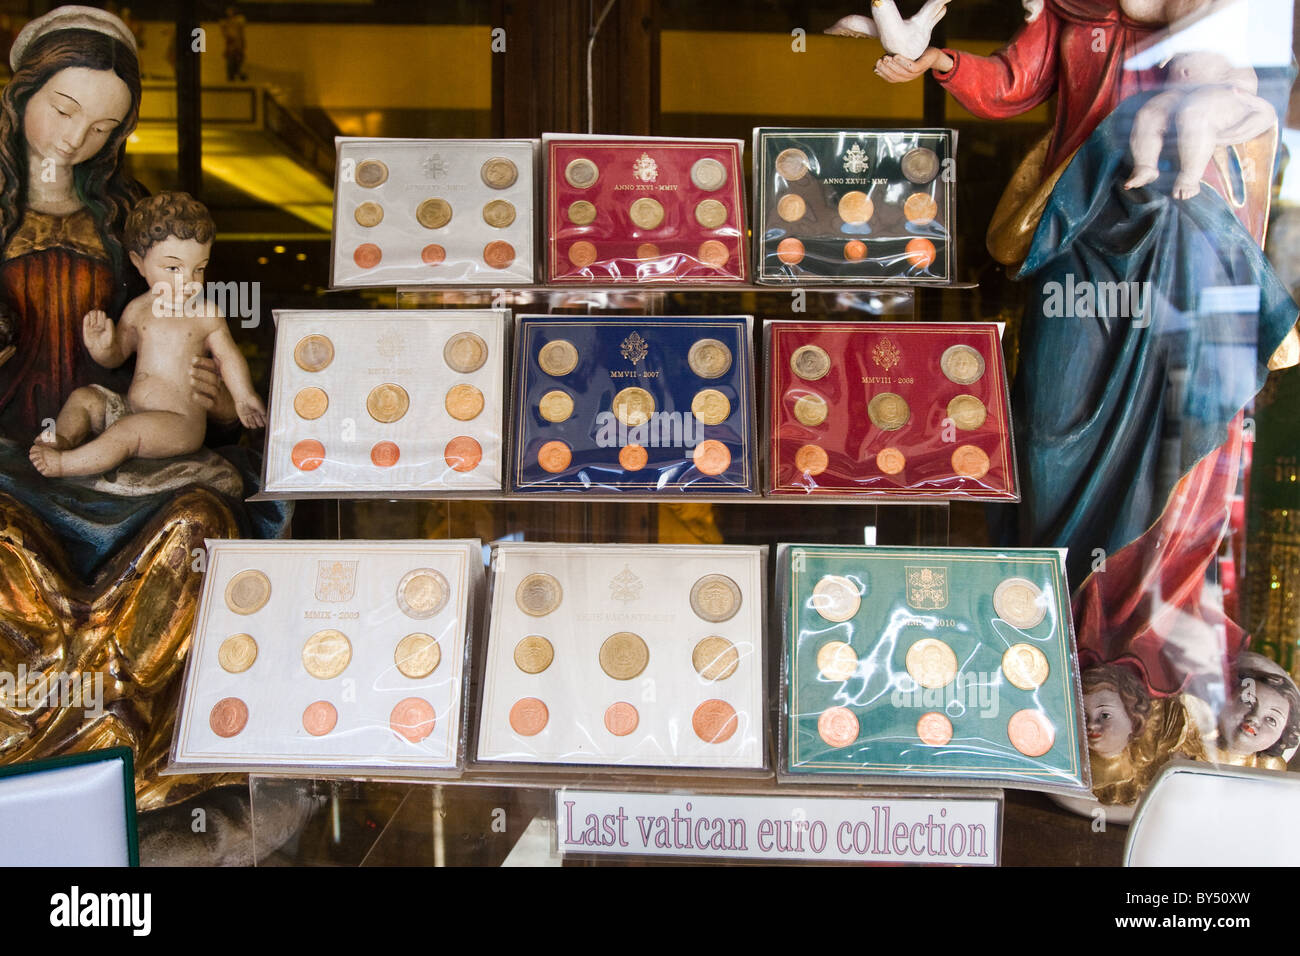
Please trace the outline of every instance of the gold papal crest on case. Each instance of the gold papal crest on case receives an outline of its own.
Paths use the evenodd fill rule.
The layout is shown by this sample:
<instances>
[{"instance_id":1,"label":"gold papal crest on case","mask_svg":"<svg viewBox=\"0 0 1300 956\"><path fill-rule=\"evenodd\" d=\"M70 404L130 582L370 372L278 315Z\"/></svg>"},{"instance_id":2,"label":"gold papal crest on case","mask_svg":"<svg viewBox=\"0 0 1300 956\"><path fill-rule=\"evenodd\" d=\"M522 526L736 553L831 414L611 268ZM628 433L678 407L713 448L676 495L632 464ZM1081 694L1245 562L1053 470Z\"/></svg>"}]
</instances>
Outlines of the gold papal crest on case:
<instances>
[{"instance_id":1,"label":"gold papal crest on case","mask_svg":"<svg viewBox=\"0 0 1300 956\"><path fill-rule=\"evenodd\" d=\"M623 341L620 346L620 352L623 358L636 365L648 354L649 348L648 344L638 332L632 332Z\"/></svg>"},{"instance_id":2,"label":"gold papal crest on case","mask_svg":"<svg viewBox=\"0 0 1300 956\"><path fill-rule=\"evenodd\" d=\"M906 584L906 599L909 606L918 610L938 610L946 607L949 601L947 567L919 566L905 566Z\"/></svg>"},{"instance_id":3,"label":"gold papal crest on case","mask_svg":"<svg viewBox=\"0 0 1300 956\"><path fill-rule=\"evenodd\" d=\"M889 338L883 338L872 348L872 357L875 364L887 372L899 363L902 357L901 351L895 343Z\"/></svg>"}]
</instances>

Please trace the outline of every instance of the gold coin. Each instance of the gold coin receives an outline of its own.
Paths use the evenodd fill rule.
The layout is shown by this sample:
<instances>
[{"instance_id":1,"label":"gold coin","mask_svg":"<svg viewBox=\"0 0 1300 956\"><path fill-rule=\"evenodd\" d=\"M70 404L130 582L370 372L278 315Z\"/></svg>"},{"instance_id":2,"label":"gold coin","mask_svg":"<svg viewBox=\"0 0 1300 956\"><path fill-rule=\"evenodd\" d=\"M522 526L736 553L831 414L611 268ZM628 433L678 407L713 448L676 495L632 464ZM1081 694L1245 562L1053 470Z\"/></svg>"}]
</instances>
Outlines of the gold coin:
<instances>
[{"instance_id":1,"label":"gold coin","mask_svg":"<svg viewBox=\"0 0 1300 956\"><path fill-rule=\"evenodd\" d=\"M1054 742L1055 731L1049 721L1038 711L1027 709L1016 712L1009 720L1007 727L1008 738L1015 748L1027 756L1040 757L1050 751Z\"/></svg>"},{"instance_id":2,"label":"gold coin","mask_svg":"<svg viewBox=\"0 0 1300 956\"><path fill-rule=\"evenodd\" d=\"M688 353L688 364L692 371L701 378L712 379L719 378L730 370L732 363L732 353L724 343L715 339L700 339L692 345Z\"/></svg>"},{"instance_id":3,"label":"gold coin","mask_svg":"<svg viewBox=\"0 0 1300 956\"><path fill-rule=\"evenodd\" d=\"M706 425L719 425L729 417L731 410L730 402L723 393L714 389L703 389L694 396L691 407L692 413L696 419Z\"/></svg>"},{"instance_id":4,"label":"gold coin","mask_svg":"<svg viewBox=\"0 0 1300 956\"><path fill-rule=\"evenodd\" d=\"M828 404L821 396L813 394L803 394L795 402L793 410L794 417L802 424L811 427L819 425L825 421L828 416L829 410Z\"/></svg>"},{"instance_id":5,"label":"gold coin","mask_svg":"<svg viewBox=\"0 0 1300 956\"><path fill-rule=\"evenodd\" d=\"M820 647L817 653L817 665L820 675L828 681L842 682L852 679L857 672L859 661L857 654L849 644L841 641L830 641Z\"/></svg>"},{"instance_id":6,"label":"gold coin","mask_svg":"<svg viewBox=\"0 0 1300 956\"><path fill-rule=\"evenodd\" d=\"M1047 604L1044 594L1038 586L1025 578L1013 577L1002 581L994 591L993 600L994 610L1000 618L1013 626L1023 630L1033 628L1043 620L1047 611Z\"/></svg>"},{"instance_id":7,"label":"gold coin","mask_svg":"<svg viewBox=\"0 0 1300 956\"><path fill-rule=\"evenodd\" d=\"M707 229L715 229L723 225L727 220L727 207L722 203L713 199L706 199L697 204L695 211L695 218L700 225Z\"/></svg>"},{"instance_id":8,"label":"gold coin","mask_svg":"<svg viewBox=\"0 0 1300 956\"><path fill-rule=\"evenodd\" d=\"M327 393L322 389L315 387L308 387L299 391L294 398L293 406L297 415L306 420L314 420L320 418L326 411L329 403Z\"/></svg>"},{"instance_id":9,"label":"gold coin","mask_svg":"<svg viewBox=\"0 0 1300 956\"><path fill-rule=\"evenodd\" d=\"M384 209L378 202L368 201L359 204L354 212L355 221L362 227L373 227L379 224L384 218Z\"/></svg>"},{"instance_id":10,"label":"gold coin","mask_svg":"<svg viewBox=\"0 0 1300 956\"><path fill-rule=\"evenodd\" d=\"M422 568L408 572L399 582L396 598L400 608L407 616L417 619L425 619L435 616L446 604L450 595L450 587L445 576L435 569Z\"/></svg>"},{"instance_id":11,"label":"gold coin","mask_svg":"<svg viewBox=\"0 0 1300 956\"><path fill-rule=\"evenodd\" d=\"M427 198L417 206L416 217L420 225L429 229L437 229L446 226L452 219L452 208L449 202L440 198Z\"/></svg>"},{"instance_id":12,"label":"gold coin","mask_svg":"<svg viewBox=\"0 0 1300 956\"><path fill-rule=\"evenodd\" d=\"M1009 682L1019 689L1028 691L1036 689L1047 680L1050 670L1047 658L1038 648L1026 643L1021 643L1010 646L1002 657L1002 669Z\"/></svg>"},{"instance_id":13,"label":"gold coin","mask_svg":"<svg viewBox=\"0 0 1300 956\"><path fill-rule=\"evenodd\" d=\"M350 641L342 632L334 629L326 629L313 634L305 643L301 652L301 659L304 667L310 675L319 679L332 679L342 673L349 665L352 653Z\"/></svg>"},{"instance_id":14,"label":"gold coin","mask_svg":"<svg viewBox=\"0 0 1300 956\"><path fill-rule=\"evenodd\" d=\"M629 213L632 222L641 229L654 229L662 224L665 214L663 206L653 198L643 197L635 200L630 206Z\"/></svg>"},{"instance_id":15,"label":"gold coin","mask_svg":"<svg viewBox=\"0 0 1300 956\"><path fill-rule=\"evenodd\" d=\"M790 367L795 374L804 380L813 381L821 379L829 372L831 366L829 354L820 347L813 345L804 345L795 350L790 360Z\"/></svg>"},{"instance_id":16,"label":"gold coin","mask_svg":"<svg viewBox=\"0 0 1300 956\"><path fill-rule=\"evenodd\" d=\"M916 730L917 735L921 742L930 746L943 746L951 741L953 734L953 728L951 722L944 714L937 712L930 712L921 716L917 721Z\"/></svg>"},{"instance_id":17,"label":"gold coin","mask_svg":"<svg viewBox=\"0 0 1300 956\"><path fill-rule=\"evenodd\" d=\"M777 171L786 181L793 181L803 178L807 173L810 167L808 158L804 152L795 148L787 148L777 155L775 165Z\"/></svg>"},{"instance_id":18,"label":"gold coin","mask_svg":"<svg viewBox=\"0 0 1300 956\"><path fill-rule=\"evenodd\" d=\"M874 396L868 404L868 414L872 422L880 429L893 431L903 427L910 418L910 410L905 400L895 393L883 392Z\"/></svg>"},{"instance_id":19,"label":"gold coin","mask_svg":"<svg viewBox=\"0 0 1300 956\"><path fill-rule=\"evenodd\" d=\"M944 687L955 679L958 669L958 662L955 654L948 644L940 640L932 638L924 638L911 645L906 654L905 662L907 671L917 683L926 688L933 689Z\"/></svg>"},{"instance_id":20,"label":"gold coin","mask_svg":"<svg viewBox=\"0 0 1300 956\"><path fill-rule=\"evenodd\" d=\"M690 180L699 188L706 191L712 191L718 189L727 181L727 171L723 164L715 159L706 157L698 160L692 165L690 172Z\"/></svg>"},{"instance_id":21,"label":"gold coin","mask_svg":"<svg viewBox=\"0 0 1300 956\"><path fill-rule=\"evenodd\" d=\"M554 658L554 648L546 638L535 635L529 635L519 641L514 648L513 659L517 667L522 671L529 674L536 674L545 671L550 665Z\"/></svg>"},{"instance_id":22,"label":"gold coin","mask_svg":"<svg viewBox=\"0 0 1300 956\"><path fill-rule=\"evenodd\" d=\"M837 208L838 215L846 224L862 224L870 220L874 211L874 205L870 198L863 192L856 190L845 193L840 199Z\"/></svg>"},{"instance_id":23,"label":"gold coin","mask_svg":"<svg viewBox=\"0 0 1300 956\"><path fill-rule=\"evenodd\" d=\"M612 403L612 410L617 420L630 427L636 427L647 423L655 411L656 405L654 398L649 392L638 387L627 387L615 394Z\"/></svg>"},{"instance_id":24,"label":"gold coin","mask_svg":"<svg viewBox=\"0 0 1300 956\"><path fill-rule=\"evenodd\" d=\"M973 430L979 428L986 420L987 412L983 403L973 395L966 394L954 397L947 405L947 414L957 428L963 430Z\"/></svg>"},{"instance_id":25,"label":"gold coin","mask_svg":"<svg viewBox=\"0 0 1300 956\"><path fill-rule=\"evenodd\" d=\"M514 162L504 157L493 157L485 161L482 165L480 173L482 181L492 189L507 189L517 181L518 170Z\"/></svg>"},{"instance_id":26,"label":"gold coin","mask_svg":"<svg viewBox=\"0 0 1300 956\"><path fill-rule=\"evenodd\" d=\"M271 583L267 575L260 571L251 569L239 572L230 579L225 590L225 601L230 610L237 614L248 615L255 613L265 606L271 595Z\"/></svg>"},{"instance_id":27,"label":"gold coin","mask_svg":"<svg viewBox=\"0 0 1300 956\"><path fill-rule=\"evenodd\" d=\"M803 218L806 213L806 203L801 197L795 194L786 194L779 199L776 206L778 216L788 222L794 222Z\"/></svg>"},{"instance_id":28,"label":"gold coin","mask_svg":"<svg viewBox=\"0 0 1300 956\"><path fill-rule=\"evenodd\" d=\"M604 641L599 650L598 657L601 668L609 676L617 680L629 680L641 674L649 663L649 650L643 639L632 632L619 632L612 635Z\"/></svg>"},{"instance_id":29,"label":"gold coin","mask_svg":"<svg viewBox=\"0 0 1300 956\"><path fill-rule=\"evenodd\" d=\"M705 680L716 681L723 680L731 676L738 668L740 660L739 651L732 642L719 636L709 636L700 641L692 651L692 666Z\"/></svg>"},{"instance_id":30,"label":"gold coin","mask_svg":"<svg viewBox=\"0 0 1300 956\"><path fill-rule=\"evenodd\" d=\"M954 450L951 456L951 463L956 474L960 476L977 480L983 478L987 473L990 467L990 461L986 453L975 445L961 445Z\"/></svg>"},{"instance_id":31,"label":"gold coin","mask_svg":"<svg viewBox=\"0 0 1300 956\"><path fill-rule=\"evenodd\" d=\"M436 639L426 633L412 633L403 638L397 645L394 655L394 661L399 671L403 676L414 679L421 679L434 672L439 665L441 657L440 647Z\"/></svg>"},{"instance_id":32,"label":"gold coin","mask_svg":"<svg viewBox=\"0 0 1300 956\"><path fill-rule=\"evenodd\" d=\"M695 614L704 620L714 623L719 623L730 619L738 613L742 602L742 594L738 585L729 577L719 574L709 574L702 577L694 584L690 593L690 604Z\"/></svg>"},{"instance_id":33,"label":"gold coin","mask_svg":"<svg viewBox=\"0 0 1300 956\"><path fill-rule=\"evenodd\" d=\"M935 200L928 193L918 192L909 196L904 204L904 213L908 221L916 225L925 225L933 221L938 211L938 206Z\"/></svg>"},{"instance_id":34,"label":"gold coin","mask_svg":"<svg viewBox=\"0 0 1300 956\"><path fill-rule=\"evenodd\" d=\"M578 200L569 205L567 213L571 222L577 225L587 225L593 222L597 217L597 211L595 205L585 200Z\"/></svg>"},{"instance_id":35,"label":"gold coin","mask_svg":"<svg viewBox=\"0 0 1300 956\"><path fill-rule=\"evenodd\" d=\"M551 390L544 394L539 401L539 412L545 420L555 423L564 422L572 415L574 408L574 402L571 396L560 390Z\"/></svg>"},{"instance_id":36,"label":"gold coin","mask_svg":"<svg viewBox=\"0 0 1300 956\"><path fill-rule=\"evenodd\" d=\"M297 343L294 349L294 359L296 364L305 371L314 373L321 371L330 365L334 356L334 348L330 339L323 335L317 334L307 335Z\"/></svg>"},{"instance_id":37,"label":"gold coin","mask_svg":"<svg viewBox=\"0 0 1300 956\"><path fill-rule=\"evenodd\" d=\"M540 617L550 614L560 605L562 598L562 589L558 580L550 574L542 573L531 573L523 578L517 587L515 597L516 603L520 609L531 616Z\"/></svg>"},{"instance_id":38,"label":"gold coin","mask_svg":"<svg viewBox=\"0 0 1300 956\"><path fill-rule=\"evenodd\" d=\"M453 335L447 342L443 351L444 362L454 371L465 374L472 373L482 367L488 355L488 346L480 336L471 332L463 332Z\"/></svg>"},{"instance_id":39,"label":"gold coin","mask_svg":"<svg viewBox=\"0 0 1300 956\"><path fill-rule=\"evenodd\" d=\"M985 364L983 356L975 349L962 343L948 348L943 352L940 361L941 370L950 381L960 385L970 385L979 380L985 372Z\"/></svg>"},{"instance_id":40,"label":"gold coin","mask_svg":"<svg viewBox=\"0 0 1300 956\"><path fill-rule=\"evenodd\" d=\"M567 165L564 174L566 181L571 185L577 188L588 188L597 181L599 174L598 167L590 160L583 158L571 160Z\"/></svg>"},{"instance_id":41,"label":"gold coin","mask_svg":"<svg viewBox=\"0 0 1300 956\"><path fill-rule=\"evenodd\" d=\"M367 411L374 420L381 423L391 423L400 420L408 411L410 402L408 394L401 386L391 383L384 383L373 388L368 395L366 401Z\"/></svg>"},{"instance_id":42,"label":"gold coin","mask_svg":"<svg viewBox=\"0 0 1300 956\"><path fill-rule=\"evenodd\" d=\"M939 170L939 160L937 156L932 150L922 147L916 147L905 154L900 162L901 169L905 177L910 181L919 185L930 182L937 174Z\"/></svg>"},{"instance_id":43,"label":"gold coin","mask_svg":"<svg viewBox=\"0 0 1300 956\"><path fill-rule=\"evenodd\" d=\"M847 622L857 614L861 604L861 589L857 583L847 577L836 575L824 575L813 588L810 606L825 620L837 623Z\"/></svg>"},{"instance_id":44,"label":"gold coin","mask_svg":"<svg viewBox=\"0 0 1300 956\"><path fill-rule=\"evenodd\" d=\"M538 354L538 363L543 371L552 376L561 376L566 375L575 369L579 360L579 354L577 348L567 340L557 339L544 344Z\"/></svg>"},{"instance_id":45,"label":"gold coin","mask_svg":"<svg viewBox=\"0 0 1300 956\"><path fill-rule=\"evenodd\" d=\"M448 390L445 399L445 409L451 417L460 421L468 421L473 419L481 413L485 405L485 400L482 392L474 386L462 383L454 386Z\"/></svg>"},{"instance_id":46,"label":"gold coin","mask_svg":"<svg viewBox=\"0 0 1300 956\"><path fill-rule=\"evenodd\" d=\"M365 160L355 166L354 177L357 184L365 188L374 188L384 183L389 175L387 166L380 160Z\"/></svg>"},{"instance_id":47,"label":"gold coin","mask_svg":"<svg viewBox=\"0 0 1300 956\"><path fill-rule=\"evenodd\" d=\"M218 662L222 669L231 673L241 673L248 670L254 663L258 655L258 647L253 637L248 634L242 633L230 636L223 641L218 650Z\"/></svg>"},{"instance_id":48,"label":"gold coin","mask_svg":"<svg viewBox=\"0 0 1300 956\"><path fill-rule=\"evenodd\" d=\"M496 199L490 201L483 206L482 217L487 224L495 228L504 228L509 226L515 221L516 213L514 205L504 199Z\"/></svg>"}]
</instances>

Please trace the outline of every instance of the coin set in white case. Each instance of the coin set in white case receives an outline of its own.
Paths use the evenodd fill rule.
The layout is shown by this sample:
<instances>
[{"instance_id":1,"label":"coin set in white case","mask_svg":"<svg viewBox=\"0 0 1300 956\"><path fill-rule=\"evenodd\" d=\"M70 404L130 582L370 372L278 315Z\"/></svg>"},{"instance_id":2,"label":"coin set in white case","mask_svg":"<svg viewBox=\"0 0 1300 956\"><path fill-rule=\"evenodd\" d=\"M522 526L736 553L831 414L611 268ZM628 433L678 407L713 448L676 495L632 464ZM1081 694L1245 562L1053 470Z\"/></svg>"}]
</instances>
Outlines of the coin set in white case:
<instances>
[{"instance_id":1,"label":"coin set in white case","mask_svg":"<svg viewBox=\"0 0 1300 956\"><path fill-rule=\"evenodd\" d=\"M367 287L433 284L527 284L534 280L534 250L535 140L453 140L338 137L336 143L337 155L331 273L331 287Z\"/></svg>"},{"instance_id":2,"label":"coin set in white case","mask_svg":"<svg viewBox=\"0 0 1300 956\"><path fill-rule=\"evenodd\" d=\"M344 312L276 311L277 330L262 495L268 497L356 496L455 491L492 491L501 489L503 380L506 310L377 310Z\"/></svg>"},{"instance_id":3,"label":"coin set in white case","mask_svg":"<svg viewBox=\"0 0 1300 956\"><path fill-rule=\"evenodd\" d=\"M455 770L461 764L463 695L469 625L483 574L479 541L258 541L208 540L207 566L172 750L172 768L177 772L238 770L322 774L360 772L385 776Z\"/></svg>"},{"instance_id":4,"label":"coin set in white case","mask_svg":"<svg viewBox=\"0 0 1300 956\"><path fill-rule=\"evenodd\" d=\"M505 544L494 549L490 628L478 714L477 758L481 761L659 767L758 769L765 765L764 724L763 584L766 549L754 547Z\"/></svg>"}]
</instances>

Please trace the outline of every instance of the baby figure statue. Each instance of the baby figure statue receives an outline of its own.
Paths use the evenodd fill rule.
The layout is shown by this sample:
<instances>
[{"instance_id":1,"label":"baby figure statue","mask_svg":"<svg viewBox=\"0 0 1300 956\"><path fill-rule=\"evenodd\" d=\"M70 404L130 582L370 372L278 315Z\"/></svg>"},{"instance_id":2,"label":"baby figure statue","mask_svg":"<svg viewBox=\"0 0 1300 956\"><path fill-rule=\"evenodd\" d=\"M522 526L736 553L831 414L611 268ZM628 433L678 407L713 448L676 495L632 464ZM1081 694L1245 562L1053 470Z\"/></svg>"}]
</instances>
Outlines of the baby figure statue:
<instances>
[{"instance_id":1,"label":"baby figure statue","mask_svg":"<svg viewBox=\"0 0 1300 956\"><path fill-rule=\"evenodd\" d=\"M134 458L167 458L193 453L203 445L208 412L194 401L189 376L191 364L210 352L233 399L242 425L255 429L266 425L266 408L254 390L248 365L234 342L223 315L200 295L216 227L206 207L185 193L169 192L143 199L130 211L123 236L132 263L149 284L149 291L129 302L116 325L102 310L85 314L82 339L96 363L116 369L134 353L137 365L124 404L119 395L99 386L80 387L70 394L51 431L42 432L28 454L34 466L46 477L98 475Z\"/></svg>"}]
</instances>

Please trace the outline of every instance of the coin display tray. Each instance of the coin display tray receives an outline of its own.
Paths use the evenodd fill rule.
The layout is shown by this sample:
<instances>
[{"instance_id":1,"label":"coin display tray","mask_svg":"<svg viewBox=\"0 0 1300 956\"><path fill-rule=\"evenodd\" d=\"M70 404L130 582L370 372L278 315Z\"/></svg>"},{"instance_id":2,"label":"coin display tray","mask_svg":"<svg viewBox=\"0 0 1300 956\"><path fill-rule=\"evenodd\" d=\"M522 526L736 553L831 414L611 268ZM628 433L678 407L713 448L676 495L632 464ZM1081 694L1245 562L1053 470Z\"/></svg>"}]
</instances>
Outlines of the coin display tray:
<instances>
[{"instance_id":1,"label":"coin display tray","mask_svg":"<svg viewBox=\"0 0 1300 956\"><path fill-rule=\"evenodd\" d=\"M483 761L661 767L761 768L765 763L764 724L763 584L766 549L756 547L501 544L494 550L490 628L479 709L477 755ZM692 589L705 575L725 575L739 588L740 606L731 619L712 623L692 610ZM626 631L639 636L649 653L643 671L629 679L614 679L602 668L601 647L614 635ZM710 681L695 670L692 657L701 640L719 636L735 648L734 672ZM522 610L517 598L522 581L534 574L551 575L560 587L561 601L551 612L537 617ZM516 647L531 636L544 638L553 648L553 660L540 673L528 673L515 662ZM541 701L547 716L540 732L526 735L516 731L512 718L520 702ZM710 743L696 734L696 717L703 705L705 712L734 713L734 718L714 724L730 736ZM616 736L606 725L607 710L617 704L636 709L637 723L632 732Z\"/></svg>"},{"instance_id":2,"label":"coin display tray","mask_svg":"<svg viewBox=\"0 0 1300 956\"><path fill-rule=\"evenodd\" d=\"M179 772L233 770L328 774L401 774L455 770L461 764L463 693L469 623L484 574L479 541L258 541L208 540L207 565L173 745L172 764ZM397 595L404 577L423 568L439 572L447 584L445 603L430 617L413 617L404 610ZM314 634L331 629L343 632L351 645L351 660L338 675L323 680L307 672L303 648ZM397 644L413 633L435 638L441 659L426 677L408 677L397 668ZM269 598L253 613L235 613L226 595L233 579L245 571L259 571L270 583ZM425 738L413 742L391 728L395 707L412 697L432 708L434 726L418 725ZM257 654L248 669L234 673L222 667L222 642L241 633L256 641ZM214 708L229 698L243 702L247 723L231 737L218 736L211 725ZM317 737L304 728L305 711L318 701L335 707L337 722L329 732Z\"/></svg>"},{"instance_id":3,"label":"coin display tray","mask_svg":"<svg viewBox=\"0 0 1300 956\"><path fill-rule=\"evenodd\" d=\"M380 496L397 493L420 494L501 490L503 382L507 310L405 310L342 311L275 311L277 326L262 494L267 497ZM478 337L486 347L480 367L462 374L449 365L445 351L449 342L464 332ZM367 406L373 390L386 384L400 387L410 405L397 421L379 422ZM307 336L325 336L333 346L332 360L317 372L301 367L297 350ZM483 409L469 421L453 418L447 407L448 392L465 385L482 395ZM318 418L304 418L296 404L307 389L323 390L329 405ZM469 468L475 447L481 459Z\"/></svg>"},{"instance_id":4,"label":"coin display tray","mask_svg":"<svg viewBox=\"0 0 1300 956\"><path fill-rule=\"evenodd\" d=\"M338 137L331 267L331 287L372 287L449 284L526 284L534 281L535 140L398 139ZM495 188L486 182L483 165L493 159L505 159L515 167L515 178L507 187ZM448 204L450 219L435 228L428 228L416 217L422 203L438 199ZM513 210L513 221L498 228L487 221L493 210ZM375 225L364 226L357 215L374 214L377 205L383 216ZM380 163L387 176L375 186L366 185L379 167Z\"/></svg>"},{"instance_id":5,"label":"coin display tray","mask_svg":"<svg viewBox=\"0 0 1300 956\"><path fill-rule=\"evenodd\" d=\"M683 282L698 284L742 282L748 278L746 210L741 165L743 141L721 140L545 134L541 145L545 156L547 273L548 282L568 284ZM693 169L702 159L725 174L715 189L703 188L691 178ZM656 223L636 220L633 204L642 199L655 200L663 217ZM576 185L566 174L574 163L589 163L597 172L588 185ZM706 202L725 219L713 226L697 220L697 209ZM584 216L572 211L574 203L586 203Z\"/></svg>"},{"instance_id":6,"label":"coin display tray","mask_svg":"<svg viewBox=\"0 0 1300 956\"><path fill-rule=\"evenodd\" d=\"M1001 783L1022 788L1077 792L1089 787L1090 773L1063 551L784 545L778 557L778 606L783 621L782 736L783 771L796 777L840 774ZM1035 757L1014 746L1012 734L1027 724L1050 727L1050 747ZM1010 678L1026 657L1046 667L1046 677L1036 688L1024 689ZM1013 578L1029 582L1037 592L1029 601L994 600L1000 586ZM816 590L829 575L849 582L858 604L835 597L846 593L842 585L827 595ZM930 743L922 741L922 719L951 727L946 743L930 724ZM926 677L927 653L951 663L928 671L949 678L944 684ZM941 642L951 650L930 652L919 641Z\"/></svg>"},{"instance_id":7,"label":"coin display tray","mask_svg":"<svg viewBox=\"0 0 1300 956\"><path fill-rule=\"evenodd\" d=\"M521 316L515 329L515 372L512 405L511 480L515 491L527 493L665 495L750 495L756 493L755 427L750 316L729 316L689 318ZM625 427L613 412L614 399L627 388L641 388L655 400L654 418L642 427ZM690 364L691 347L706 340L721 342L731 353L730 367L714 378L701 375ZM577 365L566 374L549 374L539 361L544 347L555 341L569 342L577 351ZM692 402L705 389L720 393L731 406L725 419L709 425L693 417ZM556 390L570 397L574 409L565 421L555 422L544 417L541 402ZM697 464L696 451L702 447L730 457L724 468ZM558 448L570 457L567 465L552 473L538 457ZM627 445L643 447L646 461L641 468L625 467Z\"/></svg>"},{"instance_id":8,"label":"coin display tray","mask_svg":"<svg viewBox=\"0 0 1300 956\"><path fill-rule=\"evenodd\" d=\"M757 127L754 131L755 222L754 227L756 281L775 284L809 280L851 283L943 284L953 280L955 131L946 129L879 130L842 130ZM928 178L909 179L903 170L907 156L926 159Z\"/></svg>"},{"instance_id":9,"label":"coin display tray","mask_svg":"<svg viewBox=\"0 0 1300 956\"><path fill-rule=\"evenodd\" d=\"M773 321L765 324L768 381L769 493L775 495L903 498L916 501L957 499L1019 501L1007 383L1000 342L1000 326L995 323L854 323ZM883 393L893 393L905 400L910 414L901 428L881 428L871 417L872 400ZM944 373L945 354L977 352L984 370L975 381L960 385ZM791 366L796 353L807 345L822 350L828 360L826 374L814 380L804 379ZM987 417L974 429L958 426L970 423L959 414L950 416L949 403L968 395L983 405ZM979 478L957 472L954 456L987 457L987 472ZM826 418L818 424L806 424L795 412L801 398L806 403L824 400Z\"/></svg>"}]
</instances>

